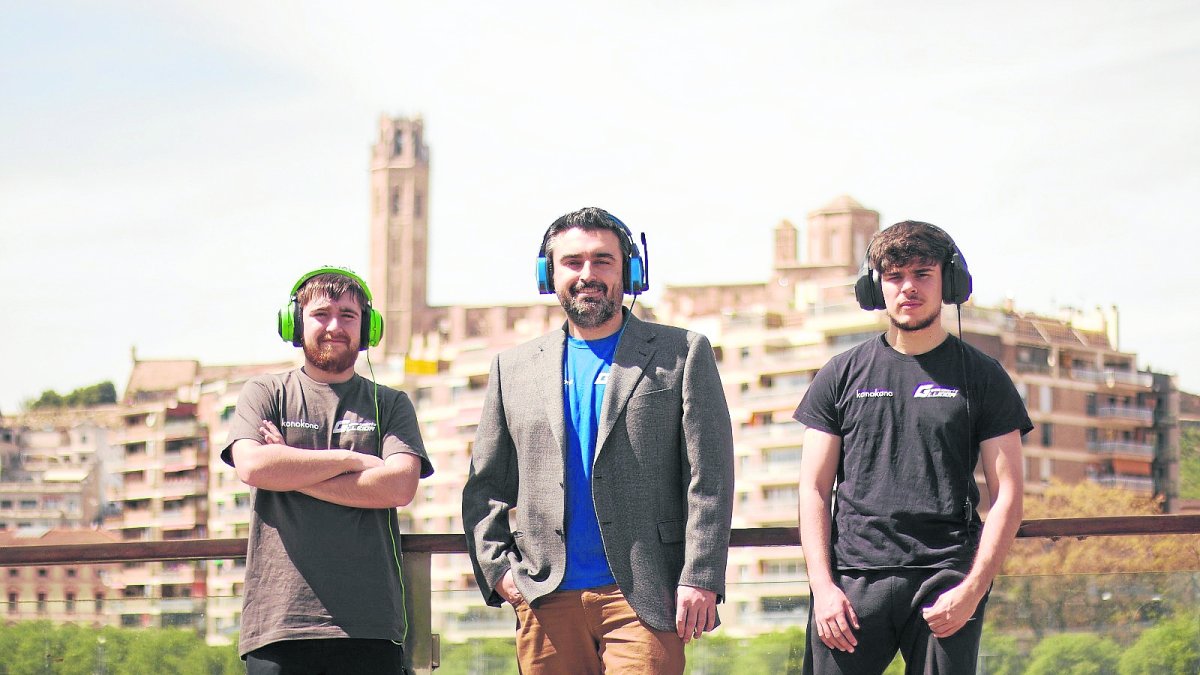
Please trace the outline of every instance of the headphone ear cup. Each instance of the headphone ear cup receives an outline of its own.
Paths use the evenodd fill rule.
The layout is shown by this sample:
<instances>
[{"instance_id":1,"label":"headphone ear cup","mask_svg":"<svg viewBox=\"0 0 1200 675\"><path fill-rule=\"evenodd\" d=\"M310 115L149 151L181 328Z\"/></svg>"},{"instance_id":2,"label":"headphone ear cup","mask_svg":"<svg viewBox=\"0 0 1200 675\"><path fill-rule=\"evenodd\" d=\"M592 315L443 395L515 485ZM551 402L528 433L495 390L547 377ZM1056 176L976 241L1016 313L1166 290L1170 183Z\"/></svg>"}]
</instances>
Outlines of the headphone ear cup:
<instances>
[{"instance_id":1,"label":"headphone ear cup","mask_svg":"<svg viewBox=\"0 0 1200 675\"><path fill-rule=\"evenodd\" d=\"M280 309L277 316L277 331L282 340L290 343L294 346L299 346L302 335L298 334L297 327L297 320L298 312L294 300L288 303L285 307Z\"/></svg>"},{"instance_id":2,"label":"headphone ear cup","mask_svg":"<svg viewBox=\"0 0 1200 675\"><path fill-rule=\"evenodd\" d=\"M973 280L959 251L955 251L949 262L943 265L942 283L943 287L943 299L945 303L958 305L964 303L970 296L973 290Z\"/></svg>"},{"instance_id":3,"label":"headphone ear cup","mask_svg":"<svg viewBox=\"0 0 1200 675\"><path fill-rule=\"evenodd\" d=\"M645 290L645 273L643 259L639 256L632 256L627 259L625 285L624 292L627 294L639 294Z\"/></svg>"},{"instance_id":4,"label":"headphone ear cup","mask_svg":"<svg viewBox=\"0 0 1200 675\"><path fill-rule=\"evenodd\" d=\"M550 294L554 293L549 262L546 255L538 256L536 263L536 279L538 290L540 294Z\"/></svg>"},{"instance_id":5,"label":"headphone ear cup","mask_svg":"<svg viewBox=\"0 0 1200 675\"><path fill-rule=\"evenodd\" d=\"M855 285L855 297L860 307L865 310L876 310L885 308L880 278L876 276L873 270L868 270L860 275Z\"/></svg>"},{"instance_id":6,"label":"headphone ear cup","mask_svg":"<svg viewBox=\"0 0 1200 675\"><path fill-rule=\"evenodd\" d=\"M383 319L382 314L373 308L369 308L367 320L363 325L363 335L360 344L360 351L368 348L366 347L377 347L381 342L383 331Z\"/></svg>"}]
</instances>

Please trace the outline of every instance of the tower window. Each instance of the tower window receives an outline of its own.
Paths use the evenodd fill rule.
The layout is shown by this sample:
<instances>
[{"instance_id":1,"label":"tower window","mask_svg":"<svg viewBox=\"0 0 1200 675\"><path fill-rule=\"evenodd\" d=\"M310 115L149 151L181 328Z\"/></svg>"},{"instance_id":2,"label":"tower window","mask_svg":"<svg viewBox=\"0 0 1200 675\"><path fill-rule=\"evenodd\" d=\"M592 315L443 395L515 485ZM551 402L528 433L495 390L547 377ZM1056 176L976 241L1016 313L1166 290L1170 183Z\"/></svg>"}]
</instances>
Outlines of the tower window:
<instances>
[{"instance_id":1,"label":"tower window","mask_svg":"<svg viewBox=\"0 0 1200 675\"><path fill-rule=\"evenodd\" d=\"M423 201L423 196L420 192L416 192L414 196L413 209L413 217L418 218L422 217Z\"/></svg>"},{"instance_id":2,"label":"tower window","mask_svg":"<svg viewBox=\"0 0 1200 675\"><path fill-rule=\"evenodd\" d=\"M398 186L392 188L391 197L390 211L393 216L399 214L400 208L400 202L401 196L400 189Z\"/></svg>"},{"instance_id":3,"label":"tower window","mask_svg":"<svg viewBox=\"0 0 1200 675\"><path fill-rule=\"evenodd\" d=\"M393 137L393 147L392 152L393 156L398 156L403 154L403 131L397 130Z\"/></svg>"}]
</instances>

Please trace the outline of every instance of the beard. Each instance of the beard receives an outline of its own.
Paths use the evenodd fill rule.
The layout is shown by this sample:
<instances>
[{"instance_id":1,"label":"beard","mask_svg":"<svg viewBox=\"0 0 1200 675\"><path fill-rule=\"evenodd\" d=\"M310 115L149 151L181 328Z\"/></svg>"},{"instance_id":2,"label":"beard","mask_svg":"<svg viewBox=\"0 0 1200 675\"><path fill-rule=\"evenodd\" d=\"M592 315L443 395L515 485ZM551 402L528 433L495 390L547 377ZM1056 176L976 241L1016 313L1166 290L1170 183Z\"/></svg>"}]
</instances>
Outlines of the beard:
<instances>
[{"instance_id":1,"label":"beard","mask_svg":"<svg viewBox=\"0 0 1200 675\"><path fill-rule=\"evenodd\" d=\"M303 345L304 353L308 361L315 367L320 370L331 373L341 373L354 367L358 354L353 345L346 343L326 341L318 341L317 345L310 345L307 341Z\"/></svg>"},{"instance_id":2,"label":"beard","mask_svg":"<svg viewBox=\"0 0 1200 675\"><path fill-rule=\"evenodd\" d=\"M559 292L558 297L562 306L571 322L582 328L588 329L600 326L612 319L617 313L621 306L621 302L611 299L607 285L599 281L590 281L578 283ZM580 297L576 294L585 289L595 289L601 291L602 295L598 297Z\"/></svg>"},{"instance_id":3,"label":"beard","mask_svg":"<svg viewBox=\"0 0 1200 675\"><path fill-rule=\"evenodd\" d=\"M940 306L926 318L916 319L908 323L901 323L896 320L895 316L889 313L888 317L892 325L902 332L915 332L923 330L929 327L939 320L941 316Z\"/></svg>"}]
</instances>

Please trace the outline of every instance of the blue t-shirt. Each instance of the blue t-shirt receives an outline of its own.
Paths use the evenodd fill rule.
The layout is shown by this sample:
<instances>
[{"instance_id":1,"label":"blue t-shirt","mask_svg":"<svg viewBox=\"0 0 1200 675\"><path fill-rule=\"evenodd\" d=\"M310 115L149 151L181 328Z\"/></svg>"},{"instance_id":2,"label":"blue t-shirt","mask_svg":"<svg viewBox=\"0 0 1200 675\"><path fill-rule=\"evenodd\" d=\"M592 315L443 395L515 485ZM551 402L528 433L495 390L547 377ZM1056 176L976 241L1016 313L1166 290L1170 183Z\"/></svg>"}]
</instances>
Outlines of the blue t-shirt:
<instances>
[{"instance_id":1,"label":"blue t-shirt","mask_svg":"<svg viewBox=\"0 0 1200 675\"><path fill-rule=\"evenodd\" d=\"M568 442L566 462L566 539L567 565L560 589L582 589L615 584L604 550L594 505L591 482L596 451L597 429L609 372L621 332L612 335L598 340L588 341L568 337L564 357L564 403Z\"/></svg>"}]
</instances>

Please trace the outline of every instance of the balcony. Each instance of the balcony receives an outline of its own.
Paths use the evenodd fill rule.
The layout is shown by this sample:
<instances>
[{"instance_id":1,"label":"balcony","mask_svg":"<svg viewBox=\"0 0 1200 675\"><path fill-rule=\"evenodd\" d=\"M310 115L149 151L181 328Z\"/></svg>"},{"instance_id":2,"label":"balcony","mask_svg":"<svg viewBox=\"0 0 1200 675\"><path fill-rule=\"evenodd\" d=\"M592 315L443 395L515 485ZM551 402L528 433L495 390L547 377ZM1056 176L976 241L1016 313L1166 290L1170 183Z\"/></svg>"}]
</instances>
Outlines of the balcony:
<instances>
[{"instance_id":1,"label":"balcony","mask_svg":"<svg viewBox=\"0 0 1200 675\"><path fill-rule=\"evenodd\" d=\"M1095 408L1095 417L1137 422L1145 424L1152 424L1154 417L1154 409L1132 406L1108 406Z\"/></svg>"},{"instance_id":2,"label":"balcony","mask_svg":"<svg viewBox=\"0 0 1200 675\"><path fill-rule=\"evenodd\" d=\"M1106 487L1116 487L1149 495L1154 494L1154 482L1153 478L1140 476L1134 476L1118 474L1106 474L1090 476L1089 480Z\"/></svg>"},{"instance_id":3,"label":"balcony","mask_svg":"<svg viewBox=\"0 0 1200 675\"><path fill-rule=\"evenodd\" d=\"M1156 453L1154 445L1147 443L1124 441L1089 441L1087 445L1089 451L1097 454L1133 456L1141 458L1152 459Z\"/></svg>"},{"instance_id":4,"label":"balcony","mask_svg":"<svg viewBox=\"0 0 1200 675\"><path fill-rule=\"evenodd\" d=\"M763 425L743 426L735 432L735 440L740 441L765 440L794 440L799 443L803 435L804 426L797 422L772 423Z\"/></svg>"},{"instance_id":5,"label":"balcony","mask_svg":"<svg viewBox=\"0 0 1200 675\"><path fill-rule=\"evenodd\" d=\"M979 672L1023 672L1032 649L1059 635L1093 635L1114 645L1102 650L1086 650L1079 658L1109 659L1096 672L1117 672L1111 661L1124 652L1150 648L1140 638L1173 635L1183 650L1200 645L1200 625L1192 618L1200 608L1200 573L1194 566L1180 571L1149 572L1133 563L1130 570L1118 572L1000 576L992 587ZM65 602L18 599L0 610L8 620L68 617L72 639L84 636L86 645L69 641L66 630L47 622L10 625L2 629L27 641L53 665L69 657L78 672L133 672L120 660L132 642L144 643L146 653L162 654L165 662L152 672L173 673L165 661L173 652L149 626L208 626L210 648L196 635L196 649L212 649L236 665L235 647L220 645L235 631L232 621L241 601L226 594L206 598L109 598L102 616L89 610L90 601L79 600L69 613ZM432 674L436 663L468 663L473 672L504 672L512 668L512 614L510 608L487 608L474 590L433 590L431 582L435 556L464 553L464 540L459 534L405 536L402 543L411 624L407 646L417 673ZM767 576L735 580L731 569L727 603L720 608L725 625L713 635L687 645L688 664L709 674L785 672L788 659L802 655L808 597L802 568L781 564ZM151 561L234 559L245 555L245 539L208 540L0 548L0 567ZM1017 536L1041 551L1100 537L1106 544L1130 535L1200 535L1200 514L1035 520L1024 522ZM739 558L759 547L770 547L791 558L799 554L796 527L734 530L730 541ZM117 621L128 628L90 629L91 625ZM484 637L508 643L499 649L485 649ZM1196 672L1186 669L1160 669L1153 672ZM184 638L172 633L173 646Z\"/></svg>"},{"instance_id":6,"label":"balcony","mask_svg":"<svg viewBox=\"0 0 1200 675\"><path fill-rule=\"evenodd\" d=\"M1111 387L1118 383L1143 388L1151 388L1153 381L1152 374L1108 369L1102 370L1073 368L1068 371L1071 378L1076 380L1104 384Z\"/></svg>"}]
</instances>

